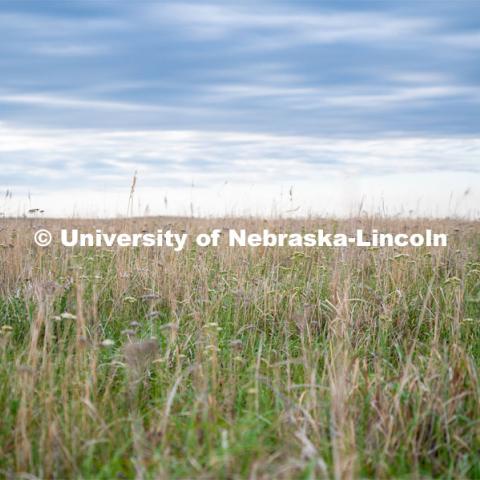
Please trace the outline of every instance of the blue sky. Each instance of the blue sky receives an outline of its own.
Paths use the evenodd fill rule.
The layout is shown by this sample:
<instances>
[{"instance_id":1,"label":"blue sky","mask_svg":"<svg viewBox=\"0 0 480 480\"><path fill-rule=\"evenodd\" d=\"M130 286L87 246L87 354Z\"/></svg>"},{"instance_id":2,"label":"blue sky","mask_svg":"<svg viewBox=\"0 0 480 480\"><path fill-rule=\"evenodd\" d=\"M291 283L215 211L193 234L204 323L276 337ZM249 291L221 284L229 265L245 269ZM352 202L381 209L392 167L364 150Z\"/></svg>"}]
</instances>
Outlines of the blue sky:
<instances>
[{"instance_id":1,"label":"blue sky","mask_svg":"<svg viewBox=\"0 0 480 480\"><path fill-rule=\"evenodd\" d=\"M281 210L336 212L339 201L344 208L370 195L372 207L387 199L393 209L415 209L419 201L428 212L450 212L453 194L464 210L471 212L479 198L475 188L480 172L480 2L459 0L320 2L180 2L76 0L0 1L0 188L12 190L15 198L2 208L11 213L33 205L46 208L51 214L90 213L102 201L102 214L116 214L117 198L127 195L132 172L138 171L139 198L152 213L178 213L197 204L200 212L238 211L238 206L265 212L276 202ZM95 199L87 206L84 197Z\"/></svg>"}]
</instances>

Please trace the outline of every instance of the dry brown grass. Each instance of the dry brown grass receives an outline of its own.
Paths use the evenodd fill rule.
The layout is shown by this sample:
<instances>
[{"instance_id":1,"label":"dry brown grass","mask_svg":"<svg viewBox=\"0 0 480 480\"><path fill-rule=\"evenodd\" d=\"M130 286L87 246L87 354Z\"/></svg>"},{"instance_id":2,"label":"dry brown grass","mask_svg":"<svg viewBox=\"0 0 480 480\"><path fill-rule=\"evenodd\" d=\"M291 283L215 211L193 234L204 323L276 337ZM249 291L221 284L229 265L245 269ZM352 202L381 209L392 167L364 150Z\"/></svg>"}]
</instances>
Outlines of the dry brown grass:
<instances>
[{"instance_id":1,"label":"dry brown grass","mask_svg":"<svg viewBox=\"0 0 480 480\"><path fill-rule=\"evenodd\" d=\"M41 478L254 478L459 477L480 478L480 392L478 376L480 356L480 224L457 220L408 220L365 217L345 220L178 219L140 218L112 220L2 220L0 259L0 404L4 415L0 424L0 475L11 478L27 474ZM192 245L178 253L165 248L65 248L56 243L46 249L33 245L33 232L41 226L56 232L62 227L119 232L155 231L170 224L175 231L199 232L224 227L286 231L312 231L318 228L348 233L357 228L415 232L429 228L450 234L448 248L373 249L369 248L199 248Z\"/></svg>"}]
</instances>

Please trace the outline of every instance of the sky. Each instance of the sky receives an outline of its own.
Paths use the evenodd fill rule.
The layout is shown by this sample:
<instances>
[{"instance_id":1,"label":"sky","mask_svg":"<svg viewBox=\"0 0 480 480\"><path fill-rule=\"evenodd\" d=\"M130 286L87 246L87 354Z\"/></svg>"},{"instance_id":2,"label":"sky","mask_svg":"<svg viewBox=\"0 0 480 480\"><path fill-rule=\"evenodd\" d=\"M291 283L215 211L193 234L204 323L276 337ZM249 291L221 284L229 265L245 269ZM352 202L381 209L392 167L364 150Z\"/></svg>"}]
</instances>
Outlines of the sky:
<instances>
[{"instance_id":1,"label":"sky","mask_svg":"<svg viewBox=\"0 0 480 480\"><path fill-rule=\"evenodd\" d=\"M20 215L33 208L43 209L48 216L113 216L126 214L132 176L137 175L133 213L156 215L310 215L346 215L362 211L391 214L480 217L480 2L476 0L370 1L276 1L248 2L68 0L0 0L0 214Z\"/></svg>"}]
</instances>

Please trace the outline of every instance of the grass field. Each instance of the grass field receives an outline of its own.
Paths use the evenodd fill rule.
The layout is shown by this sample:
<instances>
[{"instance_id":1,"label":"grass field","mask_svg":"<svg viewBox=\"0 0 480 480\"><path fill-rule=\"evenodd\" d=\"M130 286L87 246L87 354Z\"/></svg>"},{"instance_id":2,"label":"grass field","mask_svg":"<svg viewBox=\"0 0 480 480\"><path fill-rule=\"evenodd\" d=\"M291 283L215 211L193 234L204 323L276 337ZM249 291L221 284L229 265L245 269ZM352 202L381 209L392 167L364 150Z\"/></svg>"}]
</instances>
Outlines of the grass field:
<instances>
[{"instance_id":1,"label":"grass field","mask_svg":"<svg viewBox=\"0 0 480 480\"><path fill-rule=\"evenodd\" d=\"M455 220L404 220L366 218L345 220L175 219L83 220L2 219L0 235L0 476L7 478L159 478L312 478L403 477L480 478L480 223ZM266 226L281 231L324 230L347 232L356 228L417 232L429 228L450 234L447 248L227 248L199 248L192 245L178 253L159 248L66 248L56 244L46 248L35 247L32 234L41 225L54 231L62 227L119 231L155 230L170 224L176 231L198 232L217 227L241 226L257 232Z\"/></svg>"}]
</instances>

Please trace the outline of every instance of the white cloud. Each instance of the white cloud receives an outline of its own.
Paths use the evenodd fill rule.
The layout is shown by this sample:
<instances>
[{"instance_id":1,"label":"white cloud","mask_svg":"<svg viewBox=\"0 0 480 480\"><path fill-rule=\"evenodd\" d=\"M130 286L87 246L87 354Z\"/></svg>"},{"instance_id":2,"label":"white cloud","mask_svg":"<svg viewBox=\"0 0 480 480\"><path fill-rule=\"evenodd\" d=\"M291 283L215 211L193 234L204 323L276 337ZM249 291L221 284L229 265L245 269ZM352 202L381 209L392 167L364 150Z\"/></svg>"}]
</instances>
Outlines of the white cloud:
<instances>
[{"instance_id":1,"label":"white cloud","mask_svg":"<svg viewBox=\"0 0 480 480\"><path fill-rule=\"evenodd\" d=\"M53 38L77 36L83 36L94 33L120 31L128 29L130 25L128 21L117 18L90 18L86 21L80 17L76 18L72 17L51 16L44 14L22 13L17 12L13 13L0 12L0 29L2 33L13 32L25 34L29 37L40 38Z\"/></svg>"},{"instance_id":2,"label":"white cloud","mask_svg":"<svg viewBox=\"0 0 480 480\"><path fill-rule=\"evenodd\" d=\"M404 36L407 38L413 34L429 31L437 23L429 19L401 17L379 13L325 12L304 11L300 13L275 4L269 8L264 5L254 11L245 7L219 5L211 4L178 3L174 4L150 5L145 9L147 19L167 24L176 24L184 27L187 34L206 39L214 39L229 36L241 31L256 31L270 34L267 38L262 39L262 46L279 47L300 43L325 44L342 41L356 42L375 41ZM274 37L275 32L281 34Z\"/></svg>"},{"instance_id":3,"label":"white cloud","mask_svg":"<svg viewBox=\"0 0 480 480\"><path fill-rule=\"evenodd\" d=\"M280 105L285 104L294 109L307 110L329 107L381 109L405 106L409 102L414 102L417 107L421 102L434 101L447 98L462 98L477 102L480 98L480 91L477 87L447 83L435 83L427 84L425 75L424 81L415 86L411 80L405 85L390 85L358 87L350 85L344 86L337 86L333 85L312 87L283 84L252 83L220 84L208 88L204 100L214 102L227 102L242 99L257 99L261 101L271 99Z\"/></svg>"},{"instance_id":4,"label":"white cloud","mask_svg":"<svg viewBox=\"0 0 480 480\"><path fill-rule=\"evenodd\" d=\"M475 87L471 87L456 85L432 85L430 86L420 86L404 88L382 88L383 91L374 93L368 90L357 94L335 95L330 96L326 99L326 103L335 106L359 107L372 108L385 108L396 104L401 105L405 102L416 102L447 98L463 97L477 102L480 97L480 90Z\"/></svg>"},{"instance_id":5,"label":"white cloud","mask_svg":"<svg viewBox=\"0 0 480 480\"><path fill-rule=\"evenodd\" d=\"M129 172L136 167L146 173L149 182L161 181L166 176L184 182L194 178L204 183L233 179L243 182L262 181L266 183L290 176L307 179L327 173L342 175L373 175L381 173L424 172L439 170L480 172L480 139L468 137L424 138L420 137L367 139L342 139L235 132L186 131L123 131L26 129L4 125L0 129L0 153L6 165L20 174L26 172L28 166L44 165L62 159L63 177L75 179L77 174L88 181L94 182L105 174ZM9 155L23 158L24 164L8 162ZM103 168L99 174L95 168L100 162Z\"/></svg>"},{"instance_id":6,"label":"white cloud","mask_svg":"<svg viewBox=\"0 0 480 480\"><path fill-rule=\"evenodd\" d=\"M466 32L451 34L444 35L441 40L444 44L456 47L460 47L463 49L468 50L473 49L471 50L480 49L480 31L474 31L470 32Z\"/></svg>"},{"instance_id":7,"label":"white cloud","mask_svg":"<svg viewBox=\"0 0 480 480\"><path fill-rule=\"evenodd\" d=\"M6 93L0 94L0 103L24 104L28 105L45 107L50 108L61 108L99 110L134 111L167 111L170 107L166 107L128 102L124 102L104 100L69 97L58 95L31 93Z\"/></svg>"},{"instance_id":8,"label":"white cloud","mask_svg":"<svg viewBox=\"0 0 480 480\"><path fill-rule=\"evenodd\" d=\"M111 49L105 45L72 44L57 44L59 43L51 44L48 43L44 44L37 44L32 47L32 53L56 57L78 57L103 55L111 52Z\"/></svg>"},{"instance_id":9,"label":"white cloud","mask_svg":"<svg viewBox=\"0 0 480 480\"><path fill-rule=\"evenodd\" d=\"M235 132L177 131L131 131L44 129L28 129L0 123L0 188L13 190L18 201L9 207L9 212L17 212L28 206L25 199L26 191L34 192L35 207L47 208L48 214L61 215L79 214L110 215L124 212L123 207L133 172L138 170L141 199L144 207L147 202L156 213L189 214L190 203L194 204L198 214L259 214L272 213L272 205L284 212L302 206L298 213L347 213L365 197L373 210L384 202L397 212L401 209L416 209L416 214L451 214L450 192L454 192L463 202L461 212L472 212L478 203L478 192L463 200L462 191L475 185L480 177L480 139L473 137L349 139L320 138L302 135L290 136ZM289 202L287 192L293 184L295 201ZM169 198L170 210L163 208L164 196Z\"/></svg>"}]
</instances>

